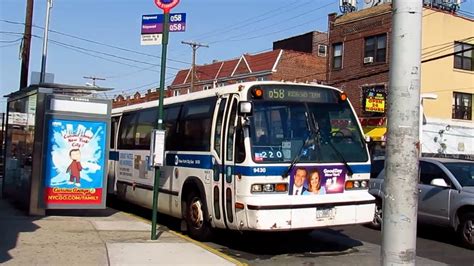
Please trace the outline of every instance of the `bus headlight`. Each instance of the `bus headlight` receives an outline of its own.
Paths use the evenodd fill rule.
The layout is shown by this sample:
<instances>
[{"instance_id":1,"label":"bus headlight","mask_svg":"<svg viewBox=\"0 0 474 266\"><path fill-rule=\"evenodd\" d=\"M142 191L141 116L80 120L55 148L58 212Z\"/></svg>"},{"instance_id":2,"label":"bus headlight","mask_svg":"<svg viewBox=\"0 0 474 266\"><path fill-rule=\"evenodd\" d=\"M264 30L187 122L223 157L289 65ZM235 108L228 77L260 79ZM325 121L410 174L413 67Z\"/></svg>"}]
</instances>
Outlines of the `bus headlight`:
<instances>
[{"instance_id":1,"label":"bus headlight","mask_svg":"<svg viewBox=\"0 0 474 266\"><path fill-rule=\"evenodd\" d=\"M345 189L347 190L351 190L366 189L368 188L368 181L366 180L348 180L350 181L346 181L345 185Z\"/></svg>"},{"instance_id":2,"label":"bus headlight","mask_svg":"<svg viewBox=\"0 0 474 266\"><path fill-rule=\"evenodd\" d=\"M273 192L274 190L274 185L272 184L264 184L263 187L263 191L266 192Z\"/></svg>"},{"instance_id":3,"label":"bus headlight","mask_svg":"<svg viewBox=\"0 0 474 266\"><path fill-rule=\"evenodd\" d=\"M251 193L259 193L264 192L262 193L271 192L285 192L285 194L288 190L288 184L286 183L275 183L277 184L272 183L269 183L265 184L253 184L251 187Z\"/></svg>"},{"instance_id":4,"label":"bus headlight","mask_svg":"<svg viewBox=\"0 0 474 266\"><path fill-rule=\"evenodd\" d=\"M255 184L251 186L251 191L252 193L257 192L262 192L263 188L261 184Z\"/></svg>"}]
</instances>

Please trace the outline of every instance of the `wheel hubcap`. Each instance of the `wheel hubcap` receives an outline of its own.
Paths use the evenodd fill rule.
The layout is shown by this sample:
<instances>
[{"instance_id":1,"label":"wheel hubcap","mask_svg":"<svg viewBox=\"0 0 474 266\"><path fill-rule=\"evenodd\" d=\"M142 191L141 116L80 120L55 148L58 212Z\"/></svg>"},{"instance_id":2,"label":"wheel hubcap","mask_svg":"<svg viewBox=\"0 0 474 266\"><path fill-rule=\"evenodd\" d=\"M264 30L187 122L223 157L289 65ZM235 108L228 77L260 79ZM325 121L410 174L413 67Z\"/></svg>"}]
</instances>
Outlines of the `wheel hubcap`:
<instances>
[{"instance_id":1,"label":"wheel hubcap","mask_svg":"<svg viewBox=\"0 0 474 266\"><path fill-rule=\"evenodd\" d=\"M472 244L474 243L474 231L473 224L474 224L473 220L468 220L470 221L466 221L466 223L464 227L464 236L467 241Z\"/></svg>"},{"instance_id":2,"label":"wheel hubcap","mask_svg":"<svg viewBox=\"0 0 474 266\"><path fill-rule=\"evenodd\" d=\"M191 221L193 225L195 228L199 228L202 226L203 222L203 218L202 205L200 201L201 200L194 200L192 204L191 203L190 213Z\"/></svg>"}]
</instances>

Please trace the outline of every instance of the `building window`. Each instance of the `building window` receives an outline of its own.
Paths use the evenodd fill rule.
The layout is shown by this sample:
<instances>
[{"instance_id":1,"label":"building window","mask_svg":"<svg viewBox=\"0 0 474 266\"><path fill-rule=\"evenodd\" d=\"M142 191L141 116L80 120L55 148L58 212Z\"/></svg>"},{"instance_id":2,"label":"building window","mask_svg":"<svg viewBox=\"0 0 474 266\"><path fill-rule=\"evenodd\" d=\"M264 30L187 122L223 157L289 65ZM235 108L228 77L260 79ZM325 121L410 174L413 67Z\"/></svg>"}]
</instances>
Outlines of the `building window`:
<instances>
[{"instance_id":1,"label":"building window","mask_svg":"<svg viewBox=\"0 0 474 266\"><path fill-rule=\"evenodd\" d=\"M210 85L204 85L203 88L203 90L208 90L212 88L212 86Z\"/></svg>"},{"instance_id":2,"label":"building window","mask_svg":"<svg viewBox=\"0 0 474 266\"><path fill-rule=\"evenodd\" d=\"M342 60L343 44L341 43L335 43L337 44L333 44L333 69L341 69L342 67Z\"/></svg>"},{"instance_id":3,"label":"building window","mask_svg":"<svg viewBox=\"0 0 474 266\"><path fill-rule=\"evenodd\" d=\"M454 55L454 68L466 70L473 71L473 50L474 45L465 43L455 42L455 46L454 51L456 52L454 53L459 52L464 50L464 52L460 53ZM468 50L470 51L465 51Z\"/></svg>"},{"instance_id":4,"label":"building window","mask_svg":"<svg viewBox=\"0 0 474 266\"><path fill-rule=\"evenodd\" d=\"M326 57L327 53L327 46L325 45L318 45L318 56L321 57Z\"/></svg>"},{"instance_id":5,"label":"building window","mask_svg":"<svg viewBox=\"0 0 474 266\"><path fill-rule=\"evenodd\" d=\"M264 81L268 80L267 76L259 76L261 77L256 77L256 81Z\"/></svg>"},{"instance_id":6,"label":"building window","mask_svg":"<svg viewBox=\"0 0 474 266\"><path fill-rule=\"evenodd\" d=\"M219 83L218 83L217 87L222 87L226 85L226 83L225 82L221 82Z\"/></svg>"},{"instance_id":7,"label":"building window","mask_svg":"<svg viewBox=\"0 0 474 266\"><path fill-rule=\"evenodd\" d=\"M381 34L383 35L380 35L369 37L365 39L364 58L364 63L381 62L385 62L386 60L386 40L387 42L386 34Z\"/></svg>"},{"instance_id":8,"label":"building window","mask_svg":"<svg viewBox=\"0 0 474 266\"><path fill-rule=\"evenodd\" d=\"M178 90L173 90L173 96L179 96L180 95L180 91Z\"/></svg>"},{"instance_id":9,"label":"building window","mask_svg":"<svg viewBox=\"0 0 474 266\"><path fill-rule=\"evenodd\" d=\"M453 99L452 114L452 118L455 119L472 120L472 94L456 92L453 92Z\"/></svg>"},{"instance_id":10,"label":"building window","mask_svg":"<svg viewBox=\"0 0 474 266\"><path fill-rule=\"evenodd\" d=\"M245 79L241 79L237 80L237 83L244 83L245 81Z\"/></svg>"}]
</instances>

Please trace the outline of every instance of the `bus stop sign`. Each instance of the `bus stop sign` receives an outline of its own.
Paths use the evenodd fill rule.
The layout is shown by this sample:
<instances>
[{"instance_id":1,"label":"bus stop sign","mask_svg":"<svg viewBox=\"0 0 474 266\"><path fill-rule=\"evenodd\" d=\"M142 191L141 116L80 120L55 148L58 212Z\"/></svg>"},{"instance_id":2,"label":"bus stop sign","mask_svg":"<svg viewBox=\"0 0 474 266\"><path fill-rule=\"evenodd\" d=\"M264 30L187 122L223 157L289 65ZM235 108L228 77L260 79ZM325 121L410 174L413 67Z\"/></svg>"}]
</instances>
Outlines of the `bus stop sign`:
<instances>
[{"instance_id":1,"label":"bus stop sign","mask_svg":"<svg viewBox=\"0 0 474 266\"><path fill-rule=\"evenodd\" d=\"M166 14L167 13L179 3L179 0L154 0L156 6L163 10Z\"/></svg>"}]
</instances>

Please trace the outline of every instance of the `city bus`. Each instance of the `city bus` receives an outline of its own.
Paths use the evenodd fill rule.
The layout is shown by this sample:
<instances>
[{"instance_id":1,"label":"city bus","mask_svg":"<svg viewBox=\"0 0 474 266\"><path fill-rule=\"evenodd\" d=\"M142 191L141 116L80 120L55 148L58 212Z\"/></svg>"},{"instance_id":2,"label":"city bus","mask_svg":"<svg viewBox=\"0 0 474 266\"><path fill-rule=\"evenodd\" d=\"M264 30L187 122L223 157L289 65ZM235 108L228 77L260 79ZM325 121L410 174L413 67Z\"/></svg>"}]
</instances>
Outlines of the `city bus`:
<instances>
[{"instance_id":1,"label":"city bus","mask_svg":"<svg viewBox=\"0 0 474 266\"><path fill-rule=\"evenodd\" d=\"M373 220L375 207L375 200L368 192L368 183L370 175L370 158L357 116L345 93L333 87L313 84L262 81L240 83L164 99L164 111L163 124L166 131L164 165L156 169L150 166L150 146L152 130L156 128L158 117L158 100L113 109L112 124L112 138L108 180L109 192L116 194L119 198L148 208L152 208L153 190L155 170L160 171L158 202L158 212L185 220L187 233L195 239L204 240L210 236L213 228L248 231L280 231L305 230L322 227L366 223Z\"/></svg>"}]
</instances>

